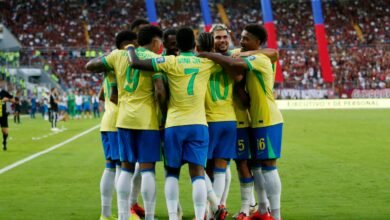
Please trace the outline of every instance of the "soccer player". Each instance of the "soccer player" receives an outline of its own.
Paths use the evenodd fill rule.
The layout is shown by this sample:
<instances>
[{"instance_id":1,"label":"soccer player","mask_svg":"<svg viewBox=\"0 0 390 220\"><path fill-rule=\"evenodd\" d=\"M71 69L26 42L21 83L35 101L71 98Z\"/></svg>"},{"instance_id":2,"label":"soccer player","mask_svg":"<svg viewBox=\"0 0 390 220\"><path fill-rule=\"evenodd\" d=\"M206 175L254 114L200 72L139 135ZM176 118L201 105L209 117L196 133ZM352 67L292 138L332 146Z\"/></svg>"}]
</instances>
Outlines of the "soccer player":
<instances>
[{"instance_id":1,"label":"soccer player","mask_svg":"<svg viewBox=\"0 0 390 220\"><path fill-rule=\"evenodd\" d=\"M81 115L83 110L82 106L83 102L83 97L81 93L80 95L80 92L76 90L75 92L75 96L76 112L76 119L80 119L81 117Z\"/></svg>"},{"instance_id":2,"label":"soccer player","mask_svg":"<svg viewBox=\"0 0 390 220\"><path fill-rule=\"evenodd\" d=\"M117 189L119 200L118 204L119 220L128 220L129 216L129 199L132 175L134 171L134 166L135 162L139 162L142 176L141 191L143 198L145 210L145 220L154 219L156 193L155 166L155 162L160 161L160 137L157 116L156 103L154 99L154 92L161 93L160 95L164 96L162 81L157 75L152 72L142 71L131 67L129 61L126 50L115 50L105 57L100 62L96 62L88 68L93 71L113 69L117 78L118 86L118 96L119 100L118 115L116 126L118 128L120 152L120 157L122 164L122 170L117 185ZM140 46L137 50L137 54L144 59L158 57L156 53L160 48L162 44L162 32L159 27L151 26L146 26L141 28L138 34L138 43Z\"/></svg>"},{"instance_id":3,"label":"soccer player","mask_svg":"<svg viewBox=\"0 0 390 220\"><path fill-rule=\"evenodd\" d=\"M128 48L132 63L132 67L157 72L162 71L167 75L170 92L167 120L165 127L164 153L166 157L166 162L167 173L165 183L165 194L168 210L170 220L177 220L178 197L179 189L178 180L182 164L186 162L189 164L189 172L191 177L193 190L192 193L196 220L200 220L204 218L207 200L207 192L205 180L204 169L206 162L208 150L209 138L204 104L208 81L212 73L217 72L221 70L220 66L209 60L196 57L193 52L195 45L195 38L192 29L185 27L178 29L176 37L177 45L180 52L179 56L166 56L158 58L142 60L138 59L133 46ZM222 208L216 212L216 219L224 219L224 216L218 216L221 212Z\"/></svg>"},{"instance_id":4,"label":"soccer player","mask_svg":"<svg viewBox=\"0 0 390 220\"><path fill-rule=\"evenodd\" d=\"M7 151L7 147L8 129L8 114L6 110L6 102L14 102L14 97L9 93L5 90L3 89L4 87L4 81L2 80L0 84L1 84L0 99L1 108L0 111L0 123L2 131L3 136L3 140L2 144L3 146L3 151Z\"/></svg>"},{"instance_id":5,"label":"soccer player","mask_svg":"<svg viewBox=\"0 0 390 220\"><path fill-rule=\"evenodd\" d=\"M106 167L102 175L100 183L101 203L101 215L100 220L109 220L113 219L111 210L112 208L112 198L116 177L119 177L120 170L115 168L119 161L119 153L118 138L116 125L115 127L118 109L116 104L110 101L110 97L112 88L116 86L116 78L114 73L108 71L104 76L103 84L103 88L101 92L103 96L104 105L105 111L102 118L101 125L101 136L104 154L106 161Z\"/></svg>"},{"instance_id":6,"label":"soccer player","mask_svg":"<svg viewBox=\"0 0 390 220\"><path fill-rule=\"evenodd\" d=\"M245 92L245 83L240 82L235 84L234 89L234 96L230 100L234 99L234 110L237 120L237 128L236 132L237 136L237 143L235 139L235 149L237 153L236 163L239 176L241 196L241 207L240 212L245 214L245 216L249 216L249 210L252 198L254 197L253 192L253 178L247 165L247 161L250 157L249 148L249 140L248 133L249 121L246 108L243 108L239 99L237 93ZM216 52L229 57L232 53L229 49L230 40L228 28L224 25L220 24L215 24L211 32L213 34L214 40L214 48ZM226 170L226 181L221 203L225 205L229 189L231 179L230 170L230 166Z\"/></svg>"},{"instance_id":7,"label":"soccer player","mask_svg":"<svg viewBox=\"0 0 390 220\"><path fill-rule=\"evenodd\" d=\"M82 96L83 104L84 118L90 118L90 119L92 118L91 111L91 97L90 92L87 88L84 92L84 95Z\"/></svg>"},{"instance_id":8,"label":"soccer player","mask_svg":"<svg viewBox=\"0 0 390 220\"><path fill-rule=\"evenodd\" d=\"M207 167L208 175L214 180L213 187L219 201L219 203L225 205L222 200L224 192L229 190L225 188L226 184L226 172L230 159L235 159L237 155L235 146L236 140L236 118L233 105L233 89L234 81L228 74L223 71L211 75L209 82L208 91L206 95L206 117L208 122L210 138L210 142L208 156L208 162ZM221 46L221 36L226 37L225 42L226 51L228 50L227 37L227 29L222 30L213 30L219 35L213 38L214 42L213 47L217 49ZM214 32L211 36L215 35Z\"/></svg>"},{"instance_id":9,"label":"soccer player","mask_svg":"<svg viewBox=\"0 0 390 220\"><path fill-rule=\"evenodd\" d=\"M74 116L75 118L76 112L75 95L74 94L71 90L68 94L67 101L68 99L68 113L71 117L73 120Z\"/></svg>"},{"instance_id":10,"label":"soccer player","mask_svg":"<svg viewBox=\"0 0 390 220\"><path fill-rule=\"evenodd\" d=\"M253 166L257 169L252 169L259 198L259 211L253 214L251 218L262 219L281 219L280 208L281 182L276 167L276 160L280 158L282 134L283 117L277 106L273 96L274 72L270 58L262 54L258 54L240 59L235 59L217 54L209 53L203 53L198 56L208 58L220 64L231 73L235 73L238 78L242 78L247 73L246 85L250 98L251 136L250 135ZM245 27L241 35L241 42L242 50L247 51L252 51L257 50L267 41L267 33L261 25L251 24ZM266 204L263 202L267 200L266 195L270 203L271 215L267 212Z\"/></svg>"},{"instance_id":11,"label":"soccer player","mask_svg":"<svg viewBox=\"0 0 390 220\"><path fill-rule=\"evenodd\" d=\"M139 163L136 163L136 165L132 179L131 188L130 198L129 199L130 207L132 214L136 214L141 218L145 217L145 210L138 204L138 200L139 194L141 190L141 183L142 179L141 174L139 168ZM130 30L135 33L138 34L140 29L143 27L150 25L149 21L146 20L142 18L137 18L132 22L130 26ZM133 45L138 45L137 43Z\"/></svg>"},{"instance_id":12,"label":"soccer player","mask_svg":"<svg viewBox=\"0 0 390 220\"><path fill-rule=\"evenodd\" d=\"M101 135L104 153L106 161L106 168L103 173L100 184L101 198L101 205L102 207L100 220L108 220L113 219L111 211L112 197L114 186L117 182L121 170L116 165L120 165L118 135L116 124L118 111L117 100L111 101L113 91L117 91L117 84L115 72L109 70L104 73L103 87L99 96L104 102L105 111L102 118L101 125ZM117 49L124 49L127 44L136 42L137 37L135 33L128 31L121 31L115 36L115 41ZM101 62L102 56L89 62L86 66L88 68L95 62Z\"/></svg>"}]
</instances>

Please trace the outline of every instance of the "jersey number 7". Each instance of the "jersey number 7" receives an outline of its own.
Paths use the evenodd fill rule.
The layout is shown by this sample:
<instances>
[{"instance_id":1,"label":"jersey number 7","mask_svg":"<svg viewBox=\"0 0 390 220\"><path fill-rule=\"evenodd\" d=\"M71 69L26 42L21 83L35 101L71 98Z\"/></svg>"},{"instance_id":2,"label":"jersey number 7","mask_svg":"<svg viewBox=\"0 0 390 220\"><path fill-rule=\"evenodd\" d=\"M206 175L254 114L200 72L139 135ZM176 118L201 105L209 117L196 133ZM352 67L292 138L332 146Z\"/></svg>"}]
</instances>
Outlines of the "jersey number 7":
<instances>
[{"instance_id":1,"label":"jersey number 7","mask_svg":"<svg viewBox=\"0 0 390 220\"><path fill-rule=\"evenodd\" d=\"M194 88L195 78L199 72L199 68L185 68L184 71L185 74L188 75L192 75L187 87L187 94L190 95L194 95Z\"/></svg>"}]
</instances>

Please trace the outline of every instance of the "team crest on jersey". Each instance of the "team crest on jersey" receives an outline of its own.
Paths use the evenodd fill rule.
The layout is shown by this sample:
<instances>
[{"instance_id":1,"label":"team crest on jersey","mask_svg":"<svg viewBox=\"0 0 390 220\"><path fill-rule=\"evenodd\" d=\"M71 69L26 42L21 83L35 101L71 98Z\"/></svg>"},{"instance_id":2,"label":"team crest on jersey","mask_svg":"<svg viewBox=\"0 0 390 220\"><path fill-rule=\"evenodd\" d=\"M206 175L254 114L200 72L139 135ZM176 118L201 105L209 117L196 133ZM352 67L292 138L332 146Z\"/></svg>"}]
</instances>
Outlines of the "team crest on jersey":
<instances>
[{"instance_id":1,"label":"team crest on jersey","mask_svg":"<svg viewBox=\"0 0 390 220\"><path fill-rule=\"evenodd\" d=\"M252 61L256 59L256 57L254 56L249 56L248 59Z\"/></svg>"},{"instance_id":2,"label":"team crest on jersey","mask_svg":"<svg viewBox=\"0 0 390 220\"><path fill-rule=\"evenodd\" d=\"M165 58L163 57L158 57L160 58L156 58L156 62L159 63L164 63L165 62Z\"/></svg>"}]
</instances>

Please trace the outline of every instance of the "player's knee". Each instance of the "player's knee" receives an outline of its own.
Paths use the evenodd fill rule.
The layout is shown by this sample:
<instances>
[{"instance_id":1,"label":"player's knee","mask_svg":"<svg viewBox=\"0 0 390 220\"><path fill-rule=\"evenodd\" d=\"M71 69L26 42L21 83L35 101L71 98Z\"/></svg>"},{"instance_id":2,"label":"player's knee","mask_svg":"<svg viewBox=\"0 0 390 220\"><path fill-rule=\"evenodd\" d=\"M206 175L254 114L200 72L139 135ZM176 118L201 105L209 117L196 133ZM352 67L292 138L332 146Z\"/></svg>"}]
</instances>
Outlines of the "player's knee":
<instances>
[{"instance_id":1,"label":"player's knee","mask_svg":"<svg viewBox=\"0 0 390 220\"><path fill-rule=\"evenodd\" d=\"M124 162L122 162L121 165L121 169L128 172L133 173L134 173L135 166L134 163Z\"/></svg>"},{"instance_id":2,"label":"player's knee","mask_svg":"<svg viewBox=\"0 0 390 220\"><path fill-rule=\"evenodd\" d=\"M111 160L106 160L106 168L111 169L115 169L116 167L116 162Z\"/></svg>"},{"instance_id":3,"label":"player's knee","mask_svg":"<svg viewBox=\"0 0 390 220\"><path fill-rule=\"evenodd\" d=\"M214 166L215 168L224 169L226 170L228 163L229 160L227 159L218 158L214 160Z\"/></svg>"},{"instance_id":4,"label":"player's knee","mask_svg":"<svg viewBox=\"0 0 390 220\"><path fill-rule=\"evenodd\" d=\"M180 173L180 169L179 168L175 168L166 166L165 168L166 172L166 177L172 177L179 178Z\"/></svg>"},{"instance_id":5,"label":"player's knee","mask_svg":"<svg viewBox=\"0 0 390 220\"><path fill-rule=\"evenodd\" d=\"M155 173L155 163L141 163L139 164L140 170L141 173L150 172Z\"/></svg>"},{"instance_id":6,"label":"player's knee","mask_svg":"<svg viewBox=\"0 0 390 220\"><path fill-rule=\"evenodd\" d=\"M191 178L192 178L196 176L204 176L204 170L203 166L202 166L195 164L189 163L189 171Z\"/></svg>"},{"instance_id":7,"label":"player's knee","mask_svg":"<svg viewBox=\"0 0 390 220\"><path fill-rule=\"evenodd\" d=\"M276 167L277 163L277 160L275 159L270 159L268 160L264 160L260 161L261 166L264 167Z\"/></svg>"}]
</instances>

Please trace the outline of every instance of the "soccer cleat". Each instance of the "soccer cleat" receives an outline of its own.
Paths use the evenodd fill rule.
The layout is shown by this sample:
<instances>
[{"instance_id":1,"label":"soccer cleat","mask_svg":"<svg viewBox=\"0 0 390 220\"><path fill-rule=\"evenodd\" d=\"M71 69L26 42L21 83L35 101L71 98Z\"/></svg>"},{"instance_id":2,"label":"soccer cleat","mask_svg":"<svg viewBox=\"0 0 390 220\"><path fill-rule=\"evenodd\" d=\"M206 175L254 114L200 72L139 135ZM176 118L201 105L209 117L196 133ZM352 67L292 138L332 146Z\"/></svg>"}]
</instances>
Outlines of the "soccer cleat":
<instances>
[{"instance_id":1,"label":"soccer cleat","mask_svg":"<svg viewBox=\"0 0 390 220\"><path fill-rule=\"evenodd\" d=\"M259 213L261 212L257 211L251 215L250 218L252 220L274 220L270 214L269 212L263 213L265 214L261 214Z\"/></svg>"},{"instance_id":2,"label":"soccer cleat","mask_svg":"<svg viewBox=\"0 0 390 220\"><path fill-rule=\"evenodd\" d=\"M215 212L214 217L215 220L222 220L226 219L226 218L228 214L227 210L224 205L219 205L218 208L219 209Z\"/></svg>"},{"instance_id":3,"label":"soccer cleat","mask_svg":"<svg viewBox=\"0 0 390 220\"><path fill-rule=\"evenodd\" d=\"M98 220L117 220L117 218L113 216L109 217L104 217L103 215L99 217L101 218Z\"/></svg>"},{"instance_id":4,"label":"soccer cleat","mask_svg":"<svg viewBox=\"0 0 390 220\"><path fill-rule=\"evenodd\" d=\"M145 216L145 211L143 207L142 209L142 207L137 204L139 203L135 203L131 208L131 211L134 211L139 217L144 218Z\"/></svg>"},{"instance_id":5,"label":"soccer cleat","mask_svg":"<svg viewBox=\"0 0 390 220\"><path fill-rule=\"evenodd\" d=\"M241 212L233 218L236 220L250 220L252 219L243 212Z\"/></svg>"},{"instance_id":6,"label":"soccer cleat","mask_svg":"<svg viewBox=\"0 0 390 220\"><path fill-rule=\"evenodd\" d=\"M3 140L3 151L7 151L6 141L5 143Z\"/></svg>"},{"instance_id":7,"label":"soccer cleat","mask_svg":"<svg viewBox=\"0 0 390 220\"><path fill-rule=\"evenodd\" d=\"M129 220L140 220L141 219L137 213L133 210L132 211L131 209L130 214Z\"/></svg>"}]
</instances>

